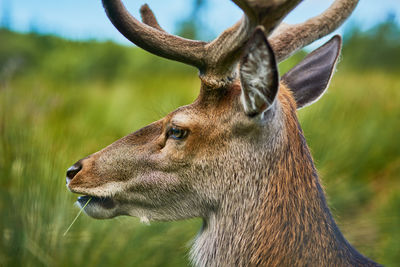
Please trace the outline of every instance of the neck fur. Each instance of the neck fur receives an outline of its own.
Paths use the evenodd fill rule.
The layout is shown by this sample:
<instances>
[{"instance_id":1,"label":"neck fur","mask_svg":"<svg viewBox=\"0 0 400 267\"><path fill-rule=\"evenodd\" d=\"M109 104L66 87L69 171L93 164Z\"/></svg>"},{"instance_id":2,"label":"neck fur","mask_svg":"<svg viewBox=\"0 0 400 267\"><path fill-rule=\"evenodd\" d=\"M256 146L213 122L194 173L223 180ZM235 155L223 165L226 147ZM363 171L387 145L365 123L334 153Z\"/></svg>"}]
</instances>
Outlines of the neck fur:
<instances>
[{"instance_id":1,"label":"neck fur","mask_svg":"<svg viewBox=\"0 0 400 267\"><path fill-rule=\"evenodd\" d=\"M250 185L244 185L241 191L232 192L218 210L212 213L209 217L204 219L203 228L196 239L191 251L192 262L197 266L349 266L377 266L360 254L345 240L333 219L328 207L308 148L306 144L295 113L288 115L285 127L287 139L283 141L278 153L274 154L274 165L261 168L259 178ZM294 105L289 100L282 99L282 105ZM271 158L264 161L270 162Z\"/></svg>"}]
</instances>

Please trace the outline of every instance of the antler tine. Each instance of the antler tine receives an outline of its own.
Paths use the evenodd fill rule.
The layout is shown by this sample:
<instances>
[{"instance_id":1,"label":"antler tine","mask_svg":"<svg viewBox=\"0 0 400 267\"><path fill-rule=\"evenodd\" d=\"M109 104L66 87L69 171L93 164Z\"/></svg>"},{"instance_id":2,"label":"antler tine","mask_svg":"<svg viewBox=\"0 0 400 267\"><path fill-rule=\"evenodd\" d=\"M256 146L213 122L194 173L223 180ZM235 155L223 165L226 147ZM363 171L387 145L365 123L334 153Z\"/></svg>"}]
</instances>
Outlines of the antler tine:
<instances>
[{"instance_id":1,"label":"antler tine","mask_svg":"<svg viewBox=\"0 0 400 267\"><path fill-rule=\"evenodd\" d=\"M165 31L159 24L153 12L147 4L145 4L141 6L140 11L142 22L148 25L161 31Z\"/></svg>"},{"instance_id":2,"label":"antler tine","mask_svg":"<svg viewBox=\"0 0 400 267\"><path fill-rule=\"evenodd\" d=\"M205 50L205 42L190 40L173 35L167 33L154 27L154 21L148 20L148 15L144 21L151 23L150 26L145 24L137 20L131 16L122 3L121 0L102 0L106 12L109 18L116 28L129 40L147 51L160 56L194 66L201 70L205 67L204 60L203 61Z\"/></svg>"},{"instance_id":3,"label":"antler tine","mask_svg":"<svg viewBox=\"0 0 400 267\"><path fill-rule=\"evenodd\" d=\"M283 24L278 27L268 40L275 53L278 62L282 61L298 50L332 32L336 29L348 18L355 8L359 0L336 0L329 8L319 15L309 19L305 22L293 25Z\"/></svg>"}]
</instances>

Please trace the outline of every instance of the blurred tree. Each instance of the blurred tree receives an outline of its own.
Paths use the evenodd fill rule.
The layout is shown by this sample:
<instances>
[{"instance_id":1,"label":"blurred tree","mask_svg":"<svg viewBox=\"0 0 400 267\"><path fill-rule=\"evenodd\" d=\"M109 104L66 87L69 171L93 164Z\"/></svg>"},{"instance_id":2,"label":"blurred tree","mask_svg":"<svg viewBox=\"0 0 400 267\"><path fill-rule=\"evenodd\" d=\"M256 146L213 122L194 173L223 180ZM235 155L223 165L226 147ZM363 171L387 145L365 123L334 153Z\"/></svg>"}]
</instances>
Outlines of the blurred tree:
<instances>
[{"instance_id":1,"label":"blurred tree","mask_svg":"<svg viewBox=\"0 0 400 267\"><path fill-rule=\"evenodd\" d=\"M11 12L12 8L11 7L11 1L7 0L3 0L1 16L0 28L10 29L12 21Z\"/></svg>"},{"instance_id":2,"label":"blurred tree","mask_svg":"<svg viewBox=\"0 0 400 267\"><path fill-rule=\"evenodd\" d=\"M40 34L40 29L42 28L43 30L43 25L42 27L39 23L39 21L36 17L32 17L29 22L29 32L31 33L35 33Z\"/></svg>"},{"instance_id":3,"label":"blurred tree","mask_svg":"<svg viewBox=\"0 0 400 267\"><path fill-rule=\"evenodd\" d=\"M347 47L343 50L348 61L351 65L359 70L371 69L376 69L380 68L386 71L400 71L400 65L397 60L400 58L400 28L396 21L396 17L395 14L390 12L387 16L386 20L382 23L365 32L361 31L358 25L353 26L344 33L344 45Z\"/></svg>"},{"instance_id":4,"label":"blurred tree","mask_svg":"<svg viewBox=\"0 0 400 267\"><path fill-rule=\"evenodd\" d=\"M191 39L201 39L201 29L203 25L203 24L200 18L201 17L201 13L206 5L207 1L205 0L193 0L193 5L192 10L189 16L178 23L178 30L177 32L180 36Z\"/></svg>"}]
</instances>

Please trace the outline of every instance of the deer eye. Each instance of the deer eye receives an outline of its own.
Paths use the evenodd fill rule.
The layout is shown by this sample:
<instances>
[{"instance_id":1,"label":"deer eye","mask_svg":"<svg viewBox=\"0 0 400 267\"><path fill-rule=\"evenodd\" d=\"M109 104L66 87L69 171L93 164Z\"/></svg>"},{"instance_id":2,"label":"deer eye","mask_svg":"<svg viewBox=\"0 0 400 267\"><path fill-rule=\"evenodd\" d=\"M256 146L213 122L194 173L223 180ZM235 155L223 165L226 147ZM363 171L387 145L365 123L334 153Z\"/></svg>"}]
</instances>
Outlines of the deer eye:
<instances>
[{"instance_id":1,"label":"deer eye","mask_svg":"<svg viewBox=\"0 0 400 267\"><path fill-rule=\"evenodd\" d=\"M188 131L180 128L175 127L171 127L173 128L169 129L168 134L167 132L168 137L171 137L176 140L182 140L187 137L188 133Z\"/></svg>"}]
</instances>

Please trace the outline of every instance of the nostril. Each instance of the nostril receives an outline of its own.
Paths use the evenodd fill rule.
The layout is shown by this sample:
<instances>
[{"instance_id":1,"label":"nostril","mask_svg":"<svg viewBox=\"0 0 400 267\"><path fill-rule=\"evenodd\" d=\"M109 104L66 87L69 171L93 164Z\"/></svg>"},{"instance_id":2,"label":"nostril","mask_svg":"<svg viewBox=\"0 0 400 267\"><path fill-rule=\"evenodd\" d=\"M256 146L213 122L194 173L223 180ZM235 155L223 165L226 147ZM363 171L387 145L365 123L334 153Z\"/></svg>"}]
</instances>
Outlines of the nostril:
<instances>
[{"instance_id":1,"label":"nostril","mask_svg":"<svg viewBox=\"0 0 400 267\"><path fill-rule=\"evenodd\" d=\"M66 173L67 179L72 180L76 175L82 168L82 164L79 162L76 163L68 169Z\"/></svg>"}]
</instances>

